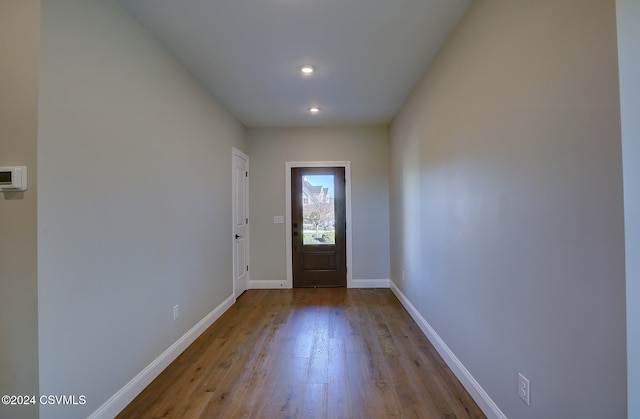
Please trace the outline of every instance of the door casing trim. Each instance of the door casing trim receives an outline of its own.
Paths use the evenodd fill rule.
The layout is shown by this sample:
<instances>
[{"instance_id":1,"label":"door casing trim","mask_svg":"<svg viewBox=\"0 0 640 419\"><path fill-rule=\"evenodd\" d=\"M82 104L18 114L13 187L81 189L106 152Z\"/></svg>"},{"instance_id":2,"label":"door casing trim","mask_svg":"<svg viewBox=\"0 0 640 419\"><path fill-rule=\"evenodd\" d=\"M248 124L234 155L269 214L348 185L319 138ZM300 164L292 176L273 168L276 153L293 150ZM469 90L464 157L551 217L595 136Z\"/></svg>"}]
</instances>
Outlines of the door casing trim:
<instances>
[{"instance_id":1,"label":"door casing trim","mask_svg":"<svg viewBox=\"0 0 640 419\"><path fill-rule=\"evenodd\" d=\"M347 279L347 288L352 288L352 243L351 200L351 178L350 161L287 161L285 164L285 217L286 239L286 288L293 288L292 228L291 223L292 216L291 211L291 169L299 167L344 167L345 171L345 187L346 233L346 257Z\"/></svg>"}]
</instances>

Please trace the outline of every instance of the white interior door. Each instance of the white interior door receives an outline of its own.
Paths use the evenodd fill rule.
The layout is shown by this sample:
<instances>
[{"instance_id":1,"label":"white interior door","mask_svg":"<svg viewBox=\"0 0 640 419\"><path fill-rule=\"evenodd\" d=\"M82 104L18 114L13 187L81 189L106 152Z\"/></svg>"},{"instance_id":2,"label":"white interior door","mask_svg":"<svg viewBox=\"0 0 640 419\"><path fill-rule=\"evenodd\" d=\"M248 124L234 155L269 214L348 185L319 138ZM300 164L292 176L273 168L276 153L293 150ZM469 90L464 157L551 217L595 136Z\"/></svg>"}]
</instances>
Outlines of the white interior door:
<instances>
[{"instance_id":1,"label":"white interior door","mask_svg":"<svg viewBox=\"0 0 640 419\"><path fill-rule=\"evenodd\" d=\"M237 297L243 293L248 288L249 274L249 244L248 185L249 181L248 174L248 156L234 148L233 151L233 195L232 203L233 207L233 254L234 296Z\"/></svg>"}]
</instances>

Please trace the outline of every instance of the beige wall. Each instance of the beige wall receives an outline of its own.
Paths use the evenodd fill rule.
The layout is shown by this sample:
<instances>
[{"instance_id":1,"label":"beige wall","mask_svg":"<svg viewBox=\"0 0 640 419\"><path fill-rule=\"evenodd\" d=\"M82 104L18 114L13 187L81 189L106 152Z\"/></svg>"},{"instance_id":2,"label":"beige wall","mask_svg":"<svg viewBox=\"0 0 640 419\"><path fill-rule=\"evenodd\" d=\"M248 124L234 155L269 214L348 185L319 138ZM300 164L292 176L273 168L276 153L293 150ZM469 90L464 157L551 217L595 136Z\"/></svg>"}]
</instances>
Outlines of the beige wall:
<instances>
[{"instance_id":1,"label":"beige wall","mask_svg":"<svg viewBox=\"0 0 640 419\"><path fill-rule=\"evenodd\" d=\"M251 269L250 274L252 280L286 281L285 224L273 224L273 216L285 216L285 162L290 161L351 161L353 254L352 278L356 280L389 279L388 200L388 132L386 127L337 128L248 129L247 134L247 150L250 157L250 217L251 237L250 247Z\"/></svg>"},{"instance_id":2,"label":"beige wall","mask_svg":"<svg viewBox=\"0 0 640 419\"><path fill-rule=\"evenodd\" d=\"M85 394L87 402L84 406L41 407L42 418L84 418L99 407L215 308L232 295L231 198L231 147L244 148L244 127L212 99L205 89L113 0L57 0L42 3L39 127L38 260L40 392L44 394ZM180 319L173 321L173 305L180 304Z\"/></svg>"},{"instance_id":3,"label":"beige wall","mask_svg":"<svg viewBox=\"0 0 640 419\"><path fill-rule=\"evenodd\" d=\"M615 2L611 0L542 0L538 1L476 0L391 126L391 278L508 418L626 418L625 307L624 236ZM531 407L527 407L517 396L517 372L531 380Z\"/></svg>"},{"instance_id":4,"label":"beige wall","mask_svg":"<svg viewBox=\"0 0 640 419\"><path fill-rule=\"evenodd\" d=\"M640 81L638 77L640 73L640 28L637 24L640 20L640 3L634 0L617 0L618 45L619 55L621 102L622 140L624 176L625 222L627 292L627 330L628 418L640 418L640 257L640 186L640 118Z\"/></svg>"},{"instance_id":5,"label":"beige wall","mask_svg":"<svg viewBox=\"0 0 640 419\"><path fill-rule=\"evenodd\" d=\"M37 153L38 69L40 0L2 0L0 7L0 166L23 165L28 167L29 187L25 192L0 192L0 394L38 394L38 335L37 312L37 227L36 223L37 199ZM0 418L35 418L38 414L38 406L22 407L11 407L0 404Z\"/></svg>"}]
</instances>

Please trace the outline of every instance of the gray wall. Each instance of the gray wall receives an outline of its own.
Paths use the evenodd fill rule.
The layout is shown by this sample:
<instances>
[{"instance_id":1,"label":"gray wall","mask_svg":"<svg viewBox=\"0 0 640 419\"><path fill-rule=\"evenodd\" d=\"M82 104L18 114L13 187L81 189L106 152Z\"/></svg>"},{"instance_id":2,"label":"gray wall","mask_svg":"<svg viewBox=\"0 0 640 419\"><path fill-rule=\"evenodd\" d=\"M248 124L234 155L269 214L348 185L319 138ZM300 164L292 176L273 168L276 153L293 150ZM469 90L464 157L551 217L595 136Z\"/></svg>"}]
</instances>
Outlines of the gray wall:
<instances>
[{"instance_id":1,"label":"gray wall","mask_svg":"<svg viewBox=\"0 0 640 419\"><path fill-rule=\"evenodd\" d=\"M0 193L0 395L38 394L38 354L37 293L37 229L36 222L37 200L37 116L38 94L37 88L38 68L40 0L2 0L0 4L0 166L23 165L28 166L29 188L26 192ZM37 406L14 408L0 404L0 418L36 418L38 413Z\"/></svg>"},{"instance_id":2,"label":"gray wall","mask_svg":"<svg viewBox=\"0 0 640 419\"><path fill-rule=\"evenodd\" d=\"M231 235L231 146L244 149L244 128L216 102L158 43L112 0L57 0L42 3L39 122L38 265L40 390L42 394L85 394L88 402L83 406L41 408L42 418L84 418L114 394L200 320L232 294ZM173 321L172 306L180 304L180 319Z\"/></svg>"},{"instance_id":3,"label":"gray wall","mask_svg":"<svg viewBox=\"0 0 640 419\"><path fill-rule=\"evenodd\" d=\"M352 191L353 279L389 279L388 178L388 131L386 127L338 127L331 128L253 129L247 129L247 150L250 157L250 200L251 234L250 251L252 280L284 281L286 277L285 224L273 224L273 216L285 216L285 161L351 161Z\"/></svg>"},{"instance_id":4,"label":"gray wall","mask_svg":"<svg viewBox=\"0 0 640 419\"><path fill-rule=\"evenodd\" d=\"M391 277L504 413L511 418L626 418L625 278L622 174L615 1L553 0L528 1L476 0L391 126ZM517 396L517 372L521 372L531 380L531 407L527 407Z\"/></svg>"},{"instance_id":5,"label":"gray wall","mask_svg":"<svg viewBox=\"0 0 640 419\"><path fill-rule=\"evenodd\" d=\"M628 417L634 419L640 418L640 256L640 194L640 118L640 81L637 76L640 72L640 28L637 24L640 20L640 2L633 0L617 0L618 46L619 56L621 103L622 139L624 179L627 292L627 327Z\"/></svg>"}]
</instances>

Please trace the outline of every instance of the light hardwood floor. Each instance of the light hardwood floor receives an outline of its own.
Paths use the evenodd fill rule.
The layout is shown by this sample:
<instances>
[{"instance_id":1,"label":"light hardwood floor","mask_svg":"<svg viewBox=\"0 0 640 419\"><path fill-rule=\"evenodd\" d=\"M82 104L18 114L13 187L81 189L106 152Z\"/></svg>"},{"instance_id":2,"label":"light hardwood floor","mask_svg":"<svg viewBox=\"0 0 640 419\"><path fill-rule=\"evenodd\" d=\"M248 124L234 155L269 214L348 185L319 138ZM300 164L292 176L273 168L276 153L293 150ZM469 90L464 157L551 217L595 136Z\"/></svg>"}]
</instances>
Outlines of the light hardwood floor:
<instances>
[{"instance_id":1,"label":"light hardwood floor","mask_svg":"<svg viewBox=\"0 0 640 419\"><path fill-rule=\"evenodd\" d=\"M141 393L117 418L420 418L455 419L485 417L390 290L389 289L327 289L249 290Z\"/></svg>"}]
</instances>

